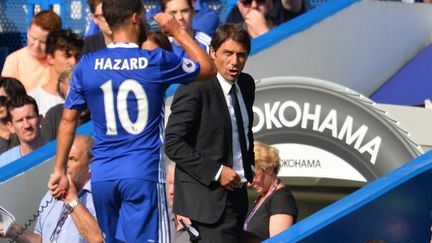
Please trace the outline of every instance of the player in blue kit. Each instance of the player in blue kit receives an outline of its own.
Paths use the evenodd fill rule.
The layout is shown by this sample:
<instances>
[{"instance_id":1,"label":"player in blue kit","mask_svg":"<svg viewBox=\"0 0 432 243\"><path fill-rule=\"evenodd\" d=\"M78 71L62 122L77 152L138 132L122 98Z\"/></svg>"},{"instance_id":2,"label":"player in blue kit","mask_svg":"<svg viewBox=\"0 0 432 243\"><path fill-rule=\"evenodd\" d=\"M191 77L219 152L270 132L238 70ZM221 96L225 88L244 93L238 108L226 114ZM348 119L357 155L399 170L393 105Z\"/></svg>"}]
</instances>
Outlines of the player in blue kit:
<instances>
[{"instance_id":1,"label":"player in blue kit","mask_svg":"<svg viewBox=\"0 0 432 243\"><path fill-rule=\"evenodd\" d=\"M166 209L165 186L162 141L163 143L164 96L166 88L173 83L188 83L195 80L205 80L215 76L216 70L211 59L179 25L173 17L162 12L153 18L159 23L163 32L171 36L185 48L189 58L182 58L158 48L153 51L141 50L138 46L145 38L146 31L145 10L140 0L103 0L104 16L113 33L113 42L104 49L84 56L74 70L58 133L57 152L53 175L49 178L48 187L54 197L62 197L64 192L68 187L65 166L76 128L80 111L88 107L94 124L94 146L92 151L94 158L91 167L91 179L95 206L99 224L104 234L106 242L169 242L169 235L168 217Z\"/></svg>"}]
</instances>

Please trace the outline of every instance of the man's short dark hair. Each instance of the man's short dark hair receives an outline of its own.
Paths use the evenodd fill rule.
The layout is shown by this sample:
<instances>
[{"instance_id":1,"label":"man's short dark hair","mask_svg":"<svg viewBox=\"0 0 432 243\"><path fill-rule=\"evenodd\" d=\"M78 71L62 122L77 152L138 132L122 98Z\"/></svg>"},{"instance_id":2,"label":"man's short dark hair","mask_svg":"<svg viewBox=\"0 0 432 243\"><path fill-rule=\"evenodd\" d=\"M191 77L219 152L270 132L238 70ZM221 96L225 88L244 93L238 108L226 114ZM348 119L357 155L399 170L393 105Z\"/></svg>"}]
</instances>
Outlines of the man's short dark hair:
<instances>
[{"instance_id":1,"label":"man's short dark hair","mask_svg":"<svg viewBox=\"0 0 432 243\"><path fill-rule=\"evenodd\" d=\"M226 24L221 26L216 30L216 31L211 41L210 46L215 51L217 51L223 43L231 39L242 44L246 49L248 54L250 53L251 45L251 41L250 37L248 33L241 25L237 24Z\"/></svg>"},{"instance_id":2,"label":"man's short dark hair","mask_svg":"<svg viewBox=\"0 0 432 243\"><path fill-rule=\"evenodd\" d=\"M111 29L114 30L120 27L125 24L130 17L135 13L144 14L145 10L144 6L140 0L103 0L102 7L102 11L105 19Z\"/></svg>"},{"instance_id":3,"label":"man's short dark hair","mask_svg":"<svg viewBox=\"0 0 432 243\"><path fill-rule=\"evenodd\" d=\"M23 96L13 97L9 100L7 110L7 121L12 122L12 118L11 113L14 109L22 107L29 104L32 105L37 116L38 114L39 116L39 112L37 104L35 100L35 99L30 96L26 95Z\"/></svg>"},{"instance_id":4,"label":"man's short dark hair","mask_svg":"<svg viewBox=\"0 0 432 243\"><path fill-rule=\"evenodd\" d=\"M83 42L82 38L69 29L59 30L50 32L47 38L46 47L46 54L54 55L55 50L59 50L65 51L68 53L73 53L78 57L83 47L84 42Z\"/></svg>"},{"instance_id":5,"label":"man's short dark hair","mask_svg":"<svg viewBox=\"0 0 432 243\"><path fill-rule=\"evenodd\" d=\"M0 88L3 88L8 97L8 98L22 96L26 95L26 91L25 88L22 83L18 80L14 78L10 77L0 77Z\"/></svg>"}]
</instances>

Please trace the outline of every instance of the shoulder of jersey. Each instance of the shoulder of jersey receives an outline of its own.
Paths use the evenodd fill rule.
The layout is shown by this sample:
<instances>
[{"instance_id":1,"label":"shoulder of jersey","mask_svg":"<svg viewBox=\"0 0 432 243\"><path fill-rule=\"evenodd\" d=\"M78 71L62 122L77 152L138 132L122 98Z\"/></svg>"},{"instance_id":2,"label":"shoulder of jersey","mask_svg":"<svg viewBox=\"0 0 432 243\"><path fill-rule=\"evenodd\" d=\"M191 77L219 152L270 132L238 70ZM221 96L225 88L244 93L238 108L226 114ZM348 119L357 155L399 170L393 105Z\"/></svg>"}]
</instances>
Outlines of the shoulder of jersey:
<instances>
[{"instance_id":1,"label":"shoulder of jersey","mask_svg":"<svg viewBox=\"0 0 432 243\"><path fill-rule=\"evenodd\" d=\"M207 46L210 45L211 39L211 37L205 33L203 32L197 31L195 34L194 38L199 42Z\"/></svg>"}]
</instances>

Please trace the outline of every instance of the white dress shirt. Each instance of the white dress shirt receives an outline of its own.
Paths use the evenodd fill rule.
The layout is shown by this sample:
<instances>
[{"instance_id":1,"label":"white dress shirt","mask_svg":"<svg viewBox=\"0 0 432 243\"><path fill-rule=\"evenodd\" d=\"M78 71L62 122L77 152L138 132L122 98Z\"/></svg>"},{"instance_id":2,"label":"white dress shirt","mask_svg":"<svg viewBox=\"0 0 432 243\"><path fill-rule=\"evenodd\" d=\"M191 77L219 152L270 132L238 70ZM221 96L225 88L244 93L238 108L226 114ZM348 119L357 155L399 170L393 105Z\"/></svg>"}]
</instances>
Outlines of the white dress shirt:
<instances>
[{"instance_id":1,"label":"white dress shirt","mask_svg":"<svg viewBox=\"0 0 432 243\"><path fill-rule=\"evenodd\" d=\"M232 129L232 137L233 165L232 169L240 176L242 182L247 182L244 173L241 150L239 139L237 123L234 109L229 92L230 92L233 83L224 79L218 72L217 74L217 78L224 94L228 109L231 121ZM245 104L239 87L236 81L235 83L236 87L236 92L237 98L239 102L243 124L246 141L246 146L248 150L249 147L249 142L247 134L248 134L249 120ZM216 181L219 177L222 169L222 165L215 178Z\"/></svg>"}]
</instances>

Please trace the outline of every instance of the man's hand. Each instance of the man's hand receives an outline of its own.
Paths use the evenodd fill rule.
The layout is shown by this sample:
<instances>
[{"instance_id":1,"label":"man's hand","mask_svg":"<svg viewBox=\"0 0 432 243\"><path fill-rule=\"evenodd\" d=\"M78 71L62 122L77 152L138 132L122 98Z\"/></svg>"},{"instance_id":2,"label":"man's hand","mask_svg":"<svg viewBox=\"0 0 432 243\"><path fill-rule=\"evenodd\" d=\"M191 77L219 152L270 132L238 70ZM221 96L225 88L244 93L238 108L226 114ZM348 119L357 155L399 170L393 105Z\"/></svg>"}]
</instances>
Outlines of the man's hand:
<instances>
[{"instance_id":1,"label":"man's hand","mask_svg":"<svg viewBox=\"0 0 432 243\"><path fill-rule=\"evenodd\" d=\"M49 179L48 184L48 188L50 191L52 196L57 199L61 198L65 198L69 189L69 183L66 174L56 171L52 173Z\"/></svg>"},{"instance_id":2,"label":"man's hand","mask_svg":"<svg viewBox=\"0 0 432 243\"><path fill-rule=\"evenodd\" d=\"M175 36L181 29L180 25L179 24L175 18L171 15L166 13L157 13L153 18L159 25L161 29L162 33L163 33L170 36Z\"/></svg>"},{"instance_id":3,"label":"man's hand","mask_svg":"<svg viewBox=\"0 0 432 243\"><path fill-rule=\"evenodd\" d=\"M233 191L233 189L239 187L240 185L241 179L235 171L230 168L226 166L223 166L222 169L221 173L219 177L218 181L222 187L226 188L228 190Z\"/></svg>"},{"instance_id":4,"label":"man's hand","mask_svg":"<svg viewBox=\"0 0 432 243\"><path fill-rule=\"evenodd\" d=\"M270 30L270 27L265 18L263 14L259 11L255 9L251 9L249 13L245 16L245 21L249 35L253 38L260 36L260 35L264 34Z\"/></svg>"},{"instance_id":5,"label":"man's hand","mask_svg":"<svg viewBox=\"0 0 432 243\"><path fill-rule=\"evenodd\" d=\"M12 224L6 233L5 231L4 233L4 229L2 224L0 224L0 238L10 238L10 239L16 236L17 232L21 231L22 229L20 225L16 224Z\"/></svg>"},{"instance_id":6,"label":"man's hand","mask_svg":"<svg viewBox=\"0 0 432 243\"><path fill-rule=\"evenodd\" d=\"M181 219L183 219L183 221L187 224L191 225L192 224L190 219L187 217L179 215L176 215L176 219L177 223L176 231L180 231L180 230L184 229L184 227L180 222Z\"/></svg>"},{"instance_id":7,"label":"man's hand","mask_svg":"<svg viewBox=\"0 0 432 243\"><path fill-rule=\"evenodd\" d=\"M78 193L76 187L76 186L73 181L70 174L65 175L67 176L69 187L66 197L62 198L64 204L68 204L74 200L78 198Z\"/></svg>"},{"instance_id":8,"label":"man's hand","mask_svg":"<svg viewBox=\"0 0 432 243\"><path fill-rule=\"evenodd\" d=\"M0 237L3 238L8 236L4 233L3 224L0 224Z\"/></svg>"}]
</instances>

